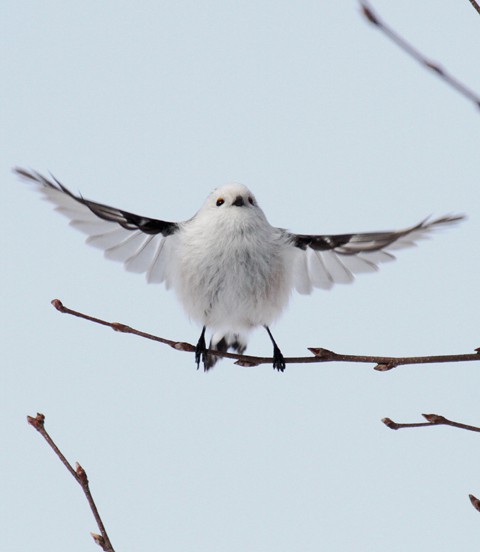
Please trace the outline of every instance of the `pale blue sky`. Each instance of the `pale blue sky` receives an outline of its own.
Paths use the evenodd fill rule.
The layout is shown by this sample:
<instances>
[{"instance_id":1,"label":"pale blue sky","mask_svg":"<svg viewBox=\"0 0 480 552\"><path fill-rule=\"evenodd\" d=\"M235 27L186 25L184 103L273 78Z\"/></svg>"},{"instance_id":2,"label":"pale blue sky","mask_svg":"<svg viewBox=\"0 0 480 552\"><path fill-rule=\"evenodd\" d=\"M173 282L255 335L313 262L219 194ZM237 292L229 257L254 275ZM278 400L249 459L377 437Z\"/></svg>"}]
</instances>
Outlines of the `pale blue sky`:
<instances>
[{"instance_id":1,"label":"pale blue sky","mask_svg":"<svg viewBox=\"0 0 480 552\"><path fill-rule=\"evenodd\" d=\"M468 551L477 543L480 518L468 501L468 493L480 494L479 437L445 428L392 432L379 421L387 415L398 421L419 421L421 411L479 424L479 368L476 364L413 366L379 374L366 365L289 365L283 375L266 366L245 370L224 359L209 375L195 370L193 356L56 313L49 301L58 296L67 306L174 339L196 342L200 331L183 313L173 294L107 261L9 171L15 164L49 172L86 197L168 221L190 218L213 188L235 179L252 188L271 223L307 234L399 229L432 214L467 212L469 221L397 255L399 260L342 288L296 297L273 331L285 355L301 355L312 345L347 353L410 355L470 352L480 345L478 330L480 111L402 54L360 16L356 1L279 1L71 2L25 0L1 5L0 159L3 178L3 362L0 397L3 408L0 463L2 479L0 550L8 552L95 551L88 532L97 530L80 489L25 419L27 414L46 413L47 427L71 461L83 464L116 550L181 552ZM467 2L375 2L380 14L420 48L473 88L479 90L480 18ZM271 354L267 335L256 332L248 351Z\"/></svg>"}]
</instances>

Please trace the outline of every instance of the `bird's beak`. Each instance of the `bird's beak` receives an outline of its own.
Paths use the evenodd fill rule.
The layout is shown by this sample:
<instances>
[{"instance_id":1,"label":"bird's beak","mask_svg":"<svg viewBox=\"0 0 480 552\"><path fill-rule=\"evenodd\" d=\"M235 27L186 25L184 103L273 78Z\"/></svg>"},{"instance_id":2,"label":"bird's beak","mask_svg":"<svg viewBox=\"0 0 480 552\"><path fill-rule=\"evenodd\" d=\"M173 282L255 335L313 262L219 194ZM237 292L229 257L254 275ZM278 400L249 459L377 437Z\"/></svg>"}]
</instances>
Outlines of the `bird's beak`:
<instances>
[{"instance_id":1,"label":"bird's beak","mask_svg":"<svg viewBox=\"0 0 480 552\"><path fill-rule=\"evenodd\" d=\"M235 200L232 204L232 205L237 206L243 206L245 205L243 197L239 195L240 196L237 196Z\"/></svg>"}]
</instances>

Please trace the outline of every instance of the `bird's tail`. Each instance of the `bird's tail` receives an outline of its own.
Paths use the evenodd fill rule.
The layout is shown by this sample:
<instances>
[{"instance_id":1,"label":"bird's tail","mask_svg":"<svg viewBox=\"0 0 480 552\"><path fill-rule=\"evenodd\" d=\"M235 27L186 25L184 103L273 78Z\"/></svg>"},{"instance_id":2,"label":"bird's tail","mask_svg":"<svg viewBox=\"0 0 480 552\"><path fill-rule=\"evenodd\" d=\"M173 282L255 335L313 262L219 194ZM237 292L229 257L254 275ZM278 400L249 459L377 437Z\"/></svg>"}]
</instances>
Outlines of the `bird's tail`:
<instances>
[{"instance_id":1,"label":"bird's tail","mask_svg":"<svg viewBox=\"0 0 480 552\"><path fill-rule=\"evenodd\" d=\"M217 333L212 336L210 343L209 349L224 352L231 350L241 355L246 350L247 344L246 338L240 334L234 333ZM207 354L204 363L204 367L205 371L211 369L221 357L214 355Z\"/></svg>"}]
</instances>

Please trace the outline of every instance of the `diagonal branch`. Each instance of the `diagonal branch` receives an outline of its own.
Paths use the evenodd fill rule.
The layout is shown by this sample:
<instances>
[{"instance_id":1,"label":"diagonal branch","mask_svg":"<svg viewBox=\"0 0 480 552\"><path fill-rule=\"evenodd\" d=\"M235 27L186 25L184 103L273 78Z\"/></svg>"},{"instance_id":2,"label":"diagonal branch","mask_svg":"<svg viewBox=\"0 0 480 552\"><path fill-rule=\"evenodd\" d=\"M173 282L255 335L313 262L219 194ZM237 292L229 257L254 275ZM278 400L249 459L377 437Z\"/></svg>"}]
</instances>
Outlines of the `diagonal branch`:
<instances>
[{"instance_id":1,"label":"diagonal branch","mask_svg":"<svg viewBox=\"0 0 480 552\"><path fill-rule=\"evenodd\" d=\"M421 414L428 421L421 423L397 423L389 418L382 419L382 422L391 429L396 430L405 428L428 427L442 425L447 425L453 427L475 432L480 432L480 427L465 424L449 420L443 416L435 414Z\"/></svg>"},{"instance_id":2,"label":"diagonal branch","mask_svg":"<svg viewBox=\"0 0 480 552\"><path fill-rule=\"evenodd\" d=\"M424 356L420 357L392 357L338 354L332 351L322 348L308 348L314 356L302 357L286 357L284 362L290 364L336 362L347 362L375 364L374 368L378 371L387 371L401 365L471 361L480 361L480 348L474 353L468 354ZM189 343L174 341L137 330L127 325L116 322L109 322L65 307L59 299L55 299L50 303L60 312L72 315L111 328L116 331L132 334L168 345L177 350L189 352L195 352L196 347ZM235 364L246 367L257 366L261 364L272 364L273 360L271 357L262 357L223 352L215 350L207 350L209 354L236 360Z\"/></svg>"},{"instance_id":3,"label":"diagonal branch","mask_svg":"<svg viewBox=\"0 0 480 552\"><path fill-rule=\"evenodd\" d=\"M432 71L447 84L459 93L474 103L478 107L480 107L480 96L444 69L437 63L430 60L410 43L382 20L378 16L366 0L359 0L362 13L366 19L381 31L402 50L411 57L426 68ZM479 9L477 4L470 0L472 4L478 11Z\"/></svg>"},{"instance_id":4,"label":"diagonal branch","mask_svg":"<svg viewBox=\"0 0 480 552\"><path fill-rule=\"evenodd\" d=\"M473 7L477 12L479 15L480 13L480 5L474 0L469 0L469 1Z\"/></svg>"},{"instance_id":5,"label":"diagonal branch","mask_svg":"<svg viewBox=\"0 0 480 552\"><path fill-rule=\"evenodd\" d=\"M38 412L36 417L27 416L27 422L31 425L40 433L70 473L82 488L96 521L101 534L91 533L94 540L102 549L105 552L115 552L108 536L104 525L92 496L89 486L88 478L84 469L76 462L76 470L71 465L47 432L44 426L45 416Z\"/></svg>"}]
</instances>

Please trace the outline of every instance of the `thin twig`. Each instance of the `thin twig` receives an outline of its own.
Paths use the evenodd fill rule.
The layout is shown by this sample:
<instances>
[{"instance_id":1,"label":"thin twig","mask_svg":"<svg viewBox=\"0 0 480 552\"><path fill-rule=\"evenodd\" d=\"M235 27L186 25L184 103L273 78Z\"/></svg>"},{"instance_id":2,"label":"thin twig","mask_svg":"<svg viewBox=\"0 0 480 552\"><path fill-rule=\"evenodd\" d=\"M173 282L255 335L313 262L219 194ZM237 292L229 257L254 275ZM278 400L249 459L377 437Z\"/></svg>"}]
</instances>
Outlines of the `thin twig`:
<instances>
[{"instance_id":1,"label":"thin twig","mask_svg":"<svg viewBox=\"0 0 480 552\"><path fill-rule=\"evenodd\" d=\"M469 1L476 11L480 14L480 5L474 0L469 0Z\"/></svg>"},{"instance_id":2,"label":"thin twig","mask_svg":"<svg viewBox=\"0 0 480 552\"><path fill-rule=\"evenodd\" d=\"M442 425L447 425L453 427L475 432L480 432L480 427L465 424L449 420L443 416L435 414L421 414L428 421L421 423L397 423L389 418L382 419L382 422L391 429L396 430L406 428L428 427Z\"/></svg>"},{"instance_id":3,"label":"thin twig","mask_svg":"<svg viewBox=\"0 0 480 552\"><path fill-rule=\"evenodd\" d=\"M401 365L471 361L480 361L480 348L471 354L441 355L414 357L391 357L339 354L323 348L308 348L315 356L301 357L286 357L284 362L289 364L335 362L350 362L375 364L374 369L378 371L387 371ZM195 352L196 347L189 343L174 341L143 332L121 323L106 321L65 307L59 299L55 299L50 302L59 312L66 313L99 324L110 327L116 331L132 334L168 345L177 350L191 352ZM270 357L262 357L236 354L209 349L208 353L216 356L235 359L237 365L248 367L257 366L261 364L271 364L274 360Z\"/></svg>"},{"instance_id":4,"label":"thin twig","mask_svg":"<svg viewBox=\"0 0 480 552\"><path fill-rule=\"evenodd\" d=\"M366 19L381 31L402 50L419 63L436 74L459 93L474 103L478 107L480 107L480 96L470 89L464 84L445 70L437 63L430 60L399 34L383 21L379 17L366 0L359 0L362 13ZM478 10L478 6L471 0L473 6Z\"/></svg>"},{"instance_id":5,"label":"thin twig","mask_svg":"<svg viewBox=\"0 0 480 552\"><path fill-rule=\"evenodd\" d=\"M47 432L44 426L45 418L43 414L37 413L36 417L27 416L28 423L34 427L43 437L70 473L82 488L101 534L91 533L94 540L102 549L105 552L115 552L108 536L106 530L95 503L90 490L87 474L80 464L76 463L76 469L74 469Z\"/></svg>"}]
</instances>

